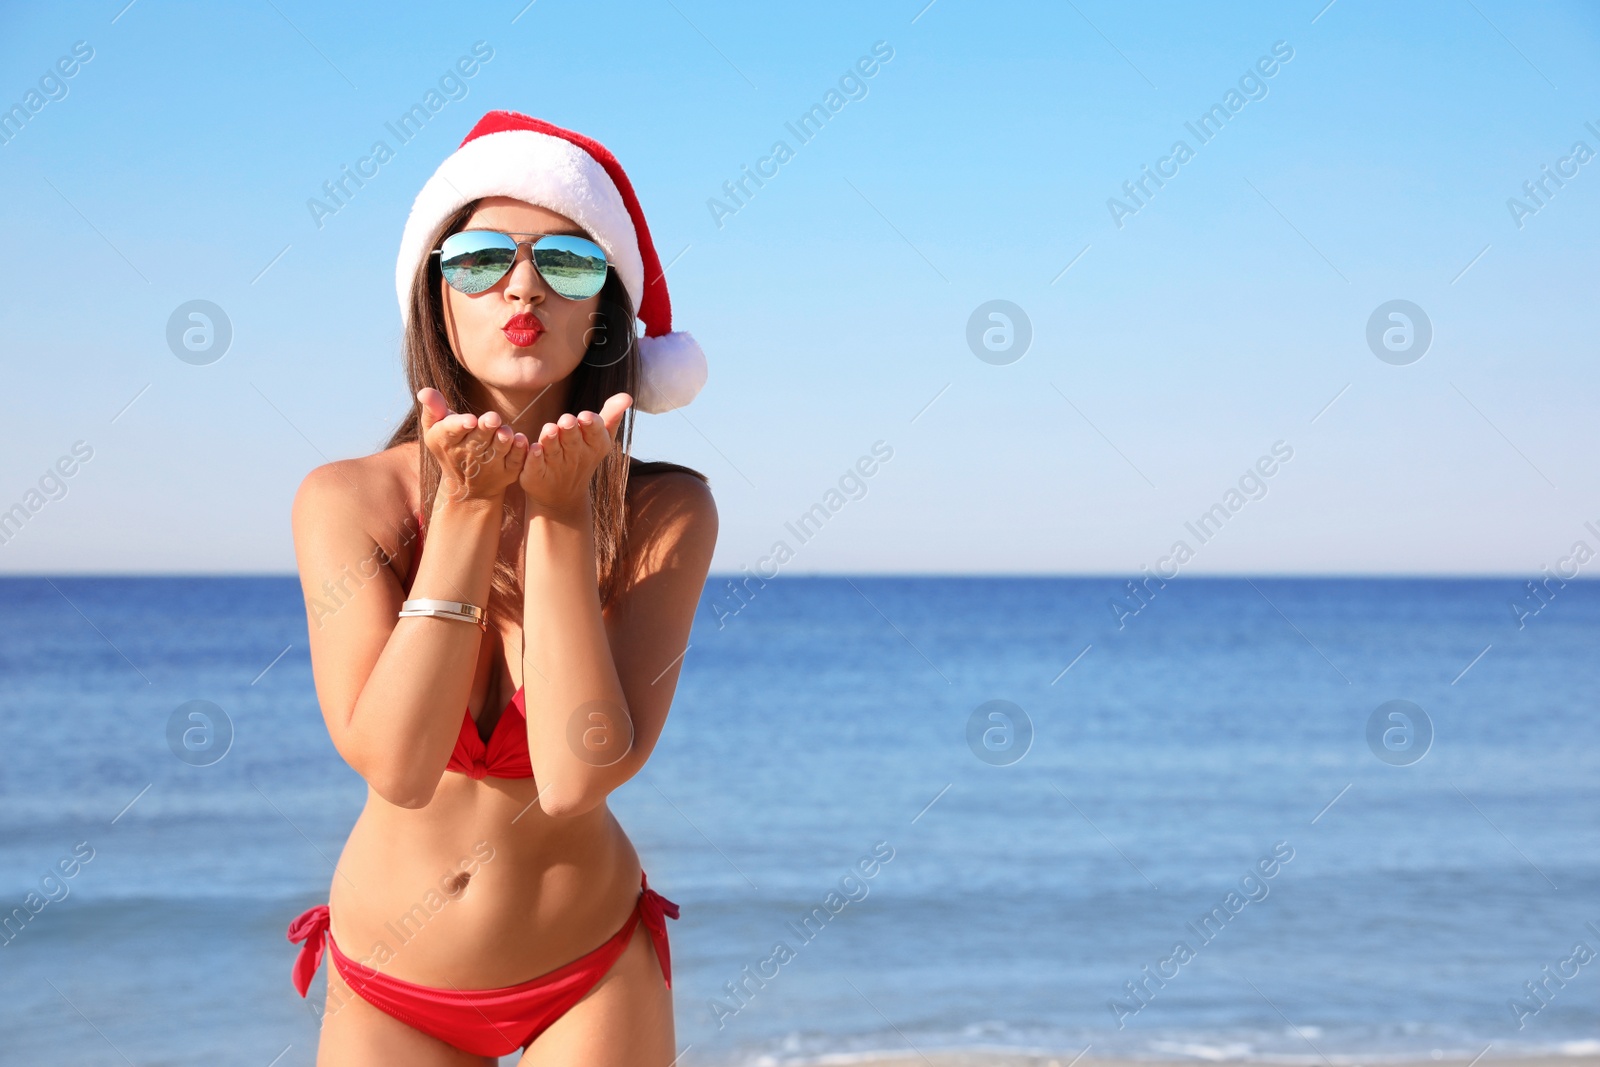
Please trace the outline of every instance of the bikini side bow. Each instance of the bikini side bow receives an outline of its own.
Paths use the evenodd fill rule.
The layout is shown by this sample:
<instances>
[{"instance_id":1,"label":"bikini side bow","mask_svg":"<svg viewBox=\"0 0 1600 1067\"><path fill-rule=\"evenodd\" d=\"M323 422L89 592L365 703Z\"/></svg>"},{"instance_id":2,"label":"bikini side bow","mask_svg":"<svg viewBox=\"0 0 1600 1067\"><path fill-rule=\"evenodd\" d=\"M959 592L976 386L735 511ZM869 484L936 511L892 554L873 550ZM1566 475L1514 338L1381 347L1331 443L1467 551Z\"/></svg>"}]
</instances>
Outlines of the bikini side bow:
<instances>
[{"instance_id":1,"label":"bikini side bow","mask_svg":"<svg viewBox=\"0 0 1600 1067\"><path fill-rule=\"evenodd\" d=\"M295 986L302 997L306 996L313 977L324 955L330 921L328 904L321 904L308 909L289 924L286 936L291 943L303 943L294 965L292 975Z\"/></svg>"}]
</instances>

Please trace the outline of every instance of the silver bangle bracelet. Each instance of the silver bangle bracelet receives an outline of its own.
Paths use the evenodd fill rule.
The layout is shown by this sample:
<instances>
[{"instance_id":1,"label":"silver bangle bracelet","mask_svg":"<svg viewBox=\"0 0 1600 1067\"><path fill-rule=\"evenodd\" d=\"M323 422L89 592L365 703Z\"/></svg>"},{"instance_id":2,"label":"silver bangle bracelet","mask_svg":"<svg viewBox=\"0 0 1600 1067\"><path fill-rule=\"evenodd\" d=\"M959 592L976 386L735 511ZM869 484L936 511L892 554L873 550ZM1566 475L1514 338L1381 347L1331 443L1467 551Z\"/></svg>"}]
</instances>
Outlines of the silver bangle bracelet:
<instances>
[{"instance_id":1,"label":"silver bangle bracelet","mask_svg":"<svg viewBox=\"0 0 1600 1067\"><path fill-rule=\"evenodd\" d=\"M477 624L481 630L486 630L486 618L483 609L469 603L432 599L414 599L404 601L397 617L410 617L433 616Z\"/></svg>"}]
</instances>

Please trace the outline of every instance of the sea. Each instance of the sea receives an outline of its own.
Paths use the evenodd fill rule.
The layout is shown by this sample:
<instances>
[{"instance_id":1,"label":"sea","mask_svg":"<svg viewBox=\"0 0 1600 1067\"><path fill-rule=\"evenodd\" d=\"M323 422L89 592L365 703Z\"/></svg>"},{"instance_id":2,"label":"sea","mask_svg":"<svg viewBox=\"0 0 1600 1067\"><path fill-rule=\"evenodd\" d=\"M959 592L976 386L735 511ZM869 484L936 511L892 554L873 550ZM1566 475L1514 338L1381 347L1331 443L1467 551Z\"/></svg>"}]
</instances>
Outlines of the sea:
<instances>
[{"instance_id":1,"label":"sea","mask_svg":"<svg viewBox=\"0 0 1600 1067\"><path fill-rule=\"evenodd\" d=\"M1553 579L1221 578L788 576L708 581L665 732L645 768L610 798L656 888L682 908L669 927L681 1065L826 1064L961 1049L1073 1057L1346 1065L1520 1055L1600 1056L1600 583ZM303 603L294 577L28 577L0 580L0 1064L293 1066L314 1064L324 971L305 1001L292 988L288 921L327 896L334 863L365 799L364 783L335 753L314 700Z\"/></svg>"}]
</instances>

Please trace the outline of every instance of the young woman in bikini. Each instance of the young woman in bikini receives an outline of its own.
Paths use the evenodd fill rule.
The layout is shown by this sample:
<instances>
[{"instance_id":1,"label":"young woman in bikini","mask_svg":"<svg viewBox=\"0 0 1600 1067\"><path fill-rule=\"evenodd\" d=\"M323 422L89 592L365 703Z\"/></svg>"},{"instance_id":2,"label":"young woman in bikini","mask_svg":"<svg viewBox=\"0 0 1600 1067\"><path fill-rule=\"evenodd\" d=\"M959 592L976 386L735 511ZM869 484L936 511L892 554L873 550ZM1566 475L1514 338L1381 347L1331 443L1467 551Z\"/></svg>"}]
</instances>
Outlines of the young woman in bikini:
<instances>
[{"instance_id":1,"label":"young woman in bikini","mask_svg":"<svg viewBox=\"0 0 1600 1067\"><path fill-rule=\"evenodd\" d=\"M318 1065L482 1065L525 1048L520 1065L668 1067L676 1060L666 923L678 908L647 886L637 853L606 804L608 794L640 771L662 732L718 530L715 507L704 477L678 465L632 461L630 407L663 412L691 400L705 379L704 358L688 334L673 333L664 277L631 186L609 151L582 136L512 112L490 112L418 195L402 243L397 283L405 326L406 372L418 405L380 453L316 468L294 498L293 525L318 700L335 749L368 782L368 799L336 867L328 902L306 910L287 932L301 947L293 978L303 997L325 951L330 954Z\"/></svg>"}]
</instances>

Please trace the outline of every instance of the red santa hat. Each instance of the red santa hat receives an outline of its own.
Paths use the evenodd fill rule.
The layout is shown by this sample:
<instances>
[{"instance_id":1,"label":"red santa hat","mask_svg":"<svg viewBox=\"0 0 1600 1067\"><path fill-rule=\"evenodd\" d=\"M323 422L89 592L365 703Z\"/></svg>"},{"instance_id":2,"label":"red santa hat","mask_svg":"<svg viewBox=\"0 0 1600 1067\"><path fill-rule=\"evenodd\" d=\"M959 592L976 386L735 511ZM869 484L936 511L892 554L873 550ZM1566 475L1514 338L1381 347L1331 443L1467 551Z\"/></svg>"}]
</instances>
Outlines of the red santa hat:
<instances>
[{"instance_id":1,"label":"red santa hat","mask_svg":"<svg viewBox=\"0 0 1600 1067\"><path fill-rule=\"evenodd\" d=\"M672 331L670 301L666 281L641 208L629 180L611 152L591 138L512 111L491 111L478 121L455 152L442 163L417 196L404 229L397 264L396 283L403 323L408 317L412 283L422 259L432 251L427 242L441 222L465 204L487 196L508 196L556 211L577 223L601 246L620 278L647 330L639 340L641 379L635 406L646 413L661 413L690 403L708 378L705 354L689 333Z\"/></svg>"}]
</instances>

